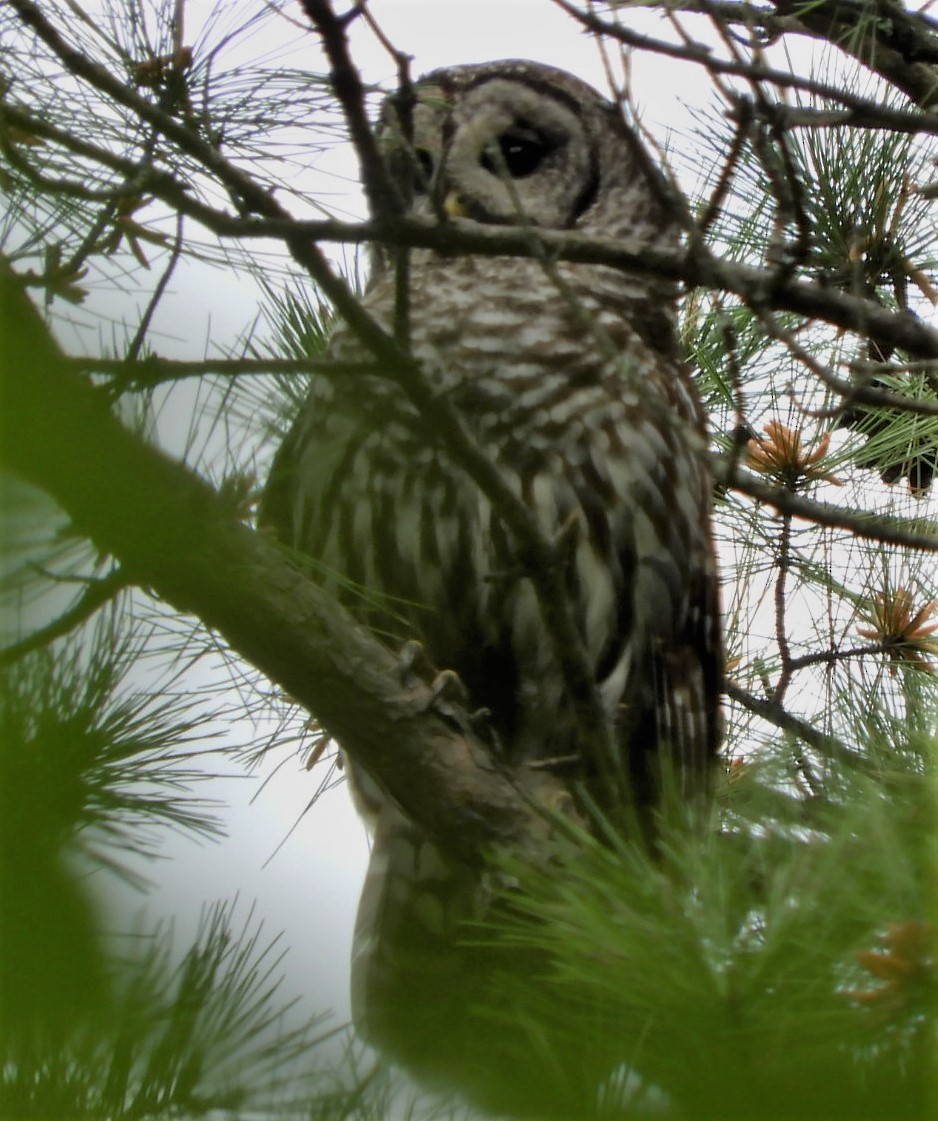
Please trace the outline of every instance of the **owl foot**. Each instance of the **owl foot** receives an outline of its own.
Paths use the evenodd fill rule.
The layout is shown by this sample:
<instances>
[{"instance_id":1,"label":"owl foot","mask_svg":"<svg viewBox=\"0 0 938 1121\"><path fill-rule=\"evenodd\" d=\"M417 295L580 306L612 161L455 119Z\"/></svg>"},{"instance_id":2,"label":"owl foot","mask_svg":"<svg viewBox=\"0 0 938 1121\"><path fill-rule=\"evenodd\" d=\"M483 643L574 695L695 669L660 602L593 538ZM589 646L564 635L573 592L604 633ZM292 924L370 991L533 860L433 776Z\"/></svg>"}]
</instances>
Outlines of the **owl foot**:
<instances>
[{"instance_id":1,"label":"owl foot","mask_svg":"<svg viewBox=\"0 0 938 1121\"><path fill-rule=\"evenodd\" d=\"M489 741L493 736L489 724L490 710L483 708L469 712L469 696L465 686L458 674L452 670L438 670L421 643L415 640L409 640L402 646L398 656L399 668L403 685L408 689L423 685L429 687L430 696L425 705L425 710L432 709L465 733L477 735Z\"/></svg>"},{"instance_id":2,"label":"owl foot","mask_svg":"<svg viewBox=\"0 0 938 1121\"><path fill-rule=\"evenodd\" d=\"M402 684L407 688L414 688L420 685L429 685L439 674L422 643L416 640L408 640L401 647L397 656L399 672Z\"/></svg>"},{"instance_id":3,"label":"owl foot","mask_svg":"<svg viewBox=\"0 0 938 1121\"><path fill-rule=\"evenodd\" d=\"M421 684L429 686L431 695L427 707L438 707L440 702L459 704L464 707L468 705L468 695L464 685L456 672L452 670L437 670L422 644L415 640L408 640L402 647L398 655L398 660L402 683L407 688L414 688Z\"/></svg>"}]
</instances>

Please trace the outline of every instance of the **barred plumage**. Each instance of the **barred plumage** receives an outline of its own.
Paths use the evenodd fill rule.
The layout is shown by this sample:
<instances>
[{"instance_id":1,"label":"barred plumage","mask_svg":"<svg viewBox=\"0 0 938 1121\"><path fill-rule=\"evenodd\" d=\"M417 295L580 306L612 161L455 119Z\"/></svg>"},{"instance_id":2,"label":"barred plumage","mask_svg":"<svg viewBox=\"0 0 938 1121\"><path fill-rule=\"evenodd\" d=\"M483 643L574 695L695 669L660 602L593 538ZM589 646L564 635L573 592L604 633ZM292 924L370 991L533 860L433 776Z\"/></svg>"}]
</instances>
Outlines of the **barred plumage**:
<instances>
[{"instance_id":1,"label":"barred plumage","mask_svg":"<svg viewBox=\"0 0 938 1121\"><path fill-rule=\"evenodd\" d=\"M410 253L410 344L413 355L551 538L574 521L565 583L602 699L619 730L621 765L641 803L655 798L656 758L665 751L685 774L688 788L702 788L717 744L720 647L703 416L691 381L676 355L671 285L599 266L559 262L552 271L535 260ZM390 636L419 637L437 667L457 670L475 706L489 708L497 740L509 763L578 755L571 705L530 583L518 562L509 532L479 488L454 463L398 387L377 369L318 381L277 459L263 513L290 544L315 557L351 609ZM539 226L673 246L678 236L667 191L636 137L594 90L568 75L531 63L508 62L438 71L420 82L411 143L389 103L383 126L390 167L418 213L455 212L482 221ZM364 775L358 788L376 818L375 848L359 915L355 968L356 1016L368 1035L425 1069L483 1062L463 1040L458 1061L442 1038L458 991L467 999L479 958L453 949L454 925L479 906L479 886L472 874L447 862ZM396 276L380 256L364 305L391 330ZM368 352L344 325L329 344L331 357L361 362ZM597 777L572 768L570 777L595 782Z\"/></svg>"}]
</instances>

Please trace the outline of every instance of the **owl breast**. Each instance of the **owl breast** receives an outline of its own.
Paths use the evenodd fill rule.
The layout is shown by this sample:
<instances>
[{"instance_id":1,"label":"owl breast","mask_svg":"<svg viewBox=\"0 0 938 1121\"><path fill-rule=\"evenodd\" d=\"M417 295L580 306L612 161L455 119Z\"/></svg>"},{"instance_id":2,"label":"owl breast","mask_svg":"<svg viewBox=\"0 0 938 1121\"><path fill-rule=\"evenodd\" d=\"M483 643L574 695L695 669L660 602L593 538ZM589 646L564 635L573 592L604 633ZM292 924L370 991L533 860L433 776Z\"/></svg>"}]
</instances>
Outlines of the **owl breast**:
<instances>
[{"instance_id":1,"label":"owl breast","mask_svg":"<svg viewBox=\"0 0 938 1121\"><path fill-rule=\"evenodd\" d=\"M710 548L699 511L707 499L694 399L680 368L653 355L622 313L623 300L596 299L586 268L570 272L575 299L564 298L533 261L505 260L502 276L488 261L482 279L479 260L424 260L413 282L412 303L420 309L409 332L412 354L551 541L562 530L570 540L565 577L572 609L610 714L623 703L650 705L651 697L628 698L633 665L680 631L687 621L692 574ZM392 380L377 374L319 383L307 414L292 511L295 544L347 579L342 595L349 606L383 633L421 639L436 665L459 673L474 705L490 709L498 742L512 761L572 754L575 750L571 708L531 582L525 575L509 528ZM389 327L394 286L388 278L371 292L366 305ZM340 329L330 346L333 357L360 361L364 355L354 336ZM606 344L591 345L585 322Z\"/></svg>"}]
</instances>

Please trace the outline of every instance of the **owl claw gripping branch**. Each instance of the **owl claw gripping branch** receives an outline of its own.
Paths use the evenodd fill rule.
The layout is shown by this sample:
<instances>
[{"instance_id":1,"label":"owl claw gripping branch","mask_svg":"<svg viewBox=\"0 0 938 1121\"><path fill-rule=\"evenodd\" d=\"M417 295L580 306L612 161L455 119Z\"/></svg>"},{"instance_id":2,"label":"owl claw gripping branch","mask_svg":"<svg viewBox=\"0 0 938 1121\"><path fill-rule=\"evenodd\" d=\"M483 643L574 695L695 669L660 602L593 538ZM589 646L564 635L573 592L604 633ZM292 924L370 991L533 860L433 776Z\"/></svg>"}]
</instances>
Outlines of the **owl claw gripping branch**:
<instances>
[{"instance_id":1,"label":"owl claw gripping branch","mask_svg":"<svg viewBox=\"0 0 938 1121\"><path fill-rule=\"evenodd\" d=\"M394 256L378 250L363 307L395 337L404 285L408 352L536 522L546 542L557 542L567 599L616 748L618 775L640 813L651 815L666 766L688 798L705 790L718 742L721 645L703 412L675 342L675 293L669 280L586 263L411 249L399 274ZM403 624L426 652L427 664L451 667L473 706L489 710L500 766L526 771L570 759L556 779L586 792L594 803L614 812L608 784L578 739L577 709L531 580L501 511L447 451L395 379L376 370L350 379L319 376L277 458L266 494L264 515L288 544L319 559L347 607L382 634L400 634ZM405 123L390 99L378 133L388 172L414 216L524 228L535 239L539 228L672 247L680 237L672 191L617 108L573 76L535 63L510 61L436 71L419 82ZM440 851L389 797L374 789L375 837L358 919L353 966L353 1011L363 1033L425 1076L469 1087L485 1100L488 1088L517 1081L519 1050L508 1025L477 1014L498 954L460 936L461 925L484 912L487 896L481 875ZM369 350L344 324L333 335L328 353L343 362L368 360ZM350 767L353 785L367 781Z\"/></svg>"},{"instance_id":2,"label":"owl claw gripping branch","mask_svg":"<svg viewBox=\"0 0 938 1121\"><path fill-rule=\"evenodd\" d=\"M469 726L474 714L460 715L459 710L466 709L470 696L455 670L440 670L434 666L422 644L416 640L407 640L398 654L402 682L407 689L420 685L429 686L429 698L426 703L427 708L433 708L442 715L460 726Z\"/></svg>"}]
</instances>

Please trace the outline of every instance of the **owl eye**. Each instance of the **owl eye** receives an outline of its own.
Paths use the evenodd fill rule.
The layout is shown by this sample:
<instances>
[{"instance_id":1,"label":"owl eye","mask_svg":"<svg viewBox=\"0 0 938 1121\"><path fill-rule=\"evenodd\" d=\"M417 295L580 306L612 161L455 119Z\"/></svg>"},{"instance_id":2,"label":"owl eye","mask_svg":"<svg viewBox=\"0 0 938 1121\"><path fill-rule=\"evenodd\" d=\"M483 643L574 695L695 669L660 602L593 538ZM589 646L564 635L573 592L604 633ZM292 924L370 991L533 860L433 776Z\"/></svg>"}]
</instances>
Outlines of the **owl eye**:
<instances>
[{"instance_id":1,"label":"owl eye","mask_svg":"<svg viewBox=\"0 0 938 1121\"><path fill-rule=\"evenodd\" d=\"M502 164L513 179L522 179L534 173L550 153L555 149L556 145L546 137L532 130L510 130L500 136L497 141L501 159L495 159L493 154L486 154L481 161L484 168L497 175L502 169Z\"/></svg>"}]
</instances>

